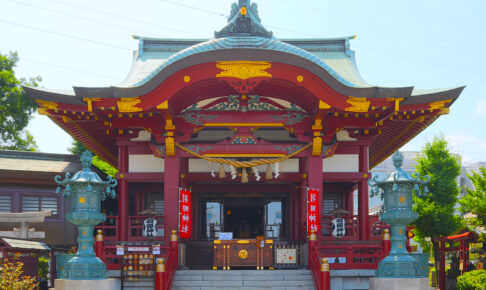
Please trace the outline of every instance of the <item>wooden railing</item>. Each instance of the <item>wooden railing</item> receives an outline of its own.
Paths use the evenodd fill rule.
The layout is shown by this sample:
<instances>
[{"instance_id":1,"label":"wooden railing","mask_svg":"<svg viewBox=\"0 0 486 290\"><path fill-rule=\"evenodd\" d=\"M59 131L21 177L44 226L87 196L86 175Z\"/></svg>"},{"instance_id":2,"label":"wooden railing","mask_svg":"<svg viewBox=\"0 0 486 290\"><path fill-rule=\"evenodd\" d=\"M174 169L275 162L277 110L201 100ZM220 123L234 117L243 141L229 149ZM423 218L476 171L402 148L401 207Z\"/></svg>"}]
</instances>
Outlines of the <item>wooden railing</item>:
<instances>
[{"instance_id":1,"label":"wooden railing","mask_svg":"<svg viewBox=\"0 0 486 290\"><path fill-rule=\"evenodd\" d=\"M357 215L344 215L340 216L345 220L345 236L339 240L359 240L359 219ZM369 215L370 231L370 240L382 240L383 230L390 227L386 224L379 221L379 217L376 215ZM331 221L336 217L327 215L322 217L321 221L322 233L322 240L336 240L331 234Z\"/></svg>"},{"instance_id":2,"label":"wooden railing","mask_svg":"<svg viewBox=\"0 0 486 290\"><path fill-rule=\"evenodd\" d=\"M322 257L328 258L330 264L330 269L336 270L349 269L377 269L379 263L385 256L381 244L356 244L354 245L323 245L316 247L316 253L320 259Z\"/></svg>"},{"instance_id":3,"label":"wooden railing","mask_svg":"<svg viewBox=\"0 0 486 290\"><path fill-rule=\"evenodd\" d=\"M309 267L312 272L315 286L317 290L330 290L329 278L329 274L324 268L333 270L356 269L377 269L380 261L388 254L389 248L389 235L387 230L386 238L380 236L382 242L365 243L343 244L318 244L314 233L309 239ZM326 262L324 267L322 257Z\"/></svg>"},{"instance_id":4,"label":"wooden railing","mask_svg":"<svg viewBox=\"0 0 486 290\"><path fill-rule=\"evenodd\" d=\"M155 281L156 290L163 290L170 289L178 266L178 242L177 231L173 230L171 233L169 246L160 246L160 253L155 258L164 258L163 272L159 273L159 267L157 267ZM117 246L115 242L111 241L104 242L103 231L99 229L96 239L95 248L96 254L106 265L108 270L122 270L122 256L116 255ZM122 277L123 279L123 272Z\"/></svg>"},{"instance_id":5,"label":"wooden railing","mask_svg":"<svg viewBox=\"0 0 486 290\"><path fill-rule=\"evenodd\" d=\"M171 287L178 265L178 240L172 241L172 237L171 239L170 246L167 260L166 265L166 269L165 276L166 274L165 282L165 286L167 286L163 289L171 289ZM176 234L176 238L177 240L177 236Z\"/></svg>"},{"instance_id":6,"label":"wooden railing","mask_svg":"<svg viewBox=\"0 0 486 290\"><path fill-rule=\"evenodd\" d=\"M129 216L128 231L128 241L146 240L146 237L143 237L142 233L143 223L144 220L150 216L144 215L140 215L136 216ZM105 241L117 241L117 232L118 216L107 216L105 222L101 223L95 227L95 232L99 229L103 230ZM163 229L163 222L164 216L153 216L158 222L158 230ZM153 240L162 240L165 238L162 236L156 236Z\"/></svg>"},{"instance_id":7,"label":"wooden railing","mask_svg":"<svg viewBox=\"0 0 486 290\"><path fill-rule=\"evenodd\" d=\"M331 290L329 289L325 289L320 278L320 265L318 247L315 241L309 241L309 253L310 257L309 262L309 267L312 272L313 279L316 290Z\"/></svg>"}]
</instances>

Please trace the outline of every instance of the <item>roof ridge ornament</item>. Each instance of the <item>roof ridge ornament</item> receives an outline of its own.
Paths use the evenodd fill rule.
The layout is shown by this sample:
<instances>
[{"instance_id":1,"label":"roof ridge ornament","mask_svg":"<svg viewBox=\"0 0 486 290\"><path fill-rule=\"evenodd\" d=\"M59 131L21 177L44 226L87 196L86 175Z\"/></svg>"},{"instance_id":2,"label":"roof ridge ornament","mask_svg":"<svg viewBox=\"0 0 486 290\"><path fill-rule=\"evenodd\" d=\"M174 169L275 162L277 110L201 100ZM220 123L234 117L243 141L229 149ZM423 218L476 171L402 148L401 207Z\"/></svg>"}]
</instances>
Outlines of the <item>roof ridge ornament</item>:
<instances>
[{"instance_id":1,"label":"roof ridge ornament","mask_svg":"<svg viewBox=\"0 0 486 290\"><path fill-rule=\"evenodd\" d=\"M222 29L214 33L216 38L228 37L235 36L254 36L259 37L272 38L273 34L272 32L265 29L261 23L261 20L258 14L257 4L255 3L250 4L250 0L239 0L238 4L232 3L230 15L228 19L228 24Z\"/></svg>"}]
</instances>

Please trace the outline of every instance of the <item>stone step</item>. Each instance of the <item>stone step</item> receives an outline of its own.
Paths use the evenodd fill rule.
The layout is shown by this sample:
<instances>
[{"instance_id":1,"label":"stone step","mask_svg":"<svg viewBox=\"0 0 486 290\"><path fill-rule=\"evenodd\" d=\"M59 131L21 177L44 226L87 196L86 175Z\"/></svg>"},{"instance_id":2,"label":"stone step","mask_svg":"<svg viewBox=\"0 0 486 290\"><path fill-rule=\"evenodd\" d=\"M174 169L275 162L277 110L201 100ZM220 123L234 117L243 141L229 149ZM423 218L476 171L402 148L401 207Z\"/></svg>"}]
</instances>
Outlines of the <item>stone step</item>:
<instances>
[{"instance_id":1,"label":"stone step","mask_svg":"<svg viewBox=\"0 0 486 290\"><path fill-rule=\"evenodd\" d=\"M256 290L269 290L267 289L274 290L293 290L297 289L302 290L315 290L315 286L298 286L298 289L294 286L287 286L289 287L281 286L277 286L259 287L255 287L251 286L253 287L218 287L215 289L224 290ZM213 290L216 288L214 287L179 287L175 286L171 288L174 290Z\"/></svg>"},{"instance_id":2,"label":"stone step","mask_svg":"<svg viewBox=\"0 0 486 290\"><path fill-rule=\"evenodd\" d=\"M174 287L229 287L287 287L291 286L295 287L306 286L312 286L314 285L312 280L300 281L260 281L238 280L227 280L205 281L200 280L196 281L181 281L175 280L173 284Z\"/></svg>"},{"instance_id":3,"label":"stone step","mask_svg":"<svg viewBox=\"0 0 486 290\"><path fill-rule=\"evenodd\" d=\"M211 275L176 275L176 281L195 281L199 280L201 281L206 280L210 281L215 280L240 280L263 281L267 280L276 281L285 281L292 280L296 281L307 280L312 279L312 274L278 274L256 275L224 275L215 274Z\"/></svg>"},{"instance_id":4,"label":"stone step","mask_svg":"<svg viewBox=\"0 0 486 290\"><path fill-rule=\"evenodd\" d=\"M177 276L182 275L202 275L216 273L220 275L231 275L229 276L236 275L258 275L281 274L290 274L288 273L297 274L311 274L312 272L306 269L299 269L297 270L178 270L176 273Z\"/></svg>"},{"instance_id":5,"label":"stone step","mask_svg":"<svg viewBox=\"0 0 486 290\"><path fill-rule=\"evenodd\" d=\"M301 270L231 270L227 271L219 270L181 270L177 271L173 284L173 289L233 289L279 289L283 290L288 289L314 289L314 286L311 271L303 269Z\"/></svg>"},{"instance_id":6,"label":"stone step","mask_svg":"<svg viewBox=\"0 0 486 290\"><path fill-rule=\"evenodd\" d=\"M153 279L143 279L145 280L133 281L124 281L123 284L123 289L154 289L155 285L155 283Z\"/></svg>"}]
</instances>

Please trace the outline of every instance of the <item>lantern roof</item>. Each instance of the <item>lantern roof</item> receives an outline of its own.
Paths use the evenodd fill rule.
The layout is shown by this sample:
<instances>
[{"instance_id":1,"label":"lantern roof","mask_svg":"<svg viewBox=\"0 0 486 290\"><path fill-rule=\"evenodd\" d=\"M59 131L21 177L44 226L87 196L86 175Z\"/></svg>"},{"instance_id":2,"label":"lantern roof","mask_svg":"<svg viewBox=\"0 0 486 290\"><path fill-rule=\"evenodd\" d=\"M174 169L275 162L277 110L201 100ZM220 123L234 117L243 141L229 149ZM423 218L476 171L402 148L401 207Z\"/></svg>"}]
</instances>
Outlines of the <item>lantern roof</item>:
<instances>
[{"instance_id":1,"label":"lantern roof","mask_svg":"<svg viewBox=\"0 0 486 290\"><path fill-rule=\"evenodd\" d=\"M70 179L70 182L74 183L77 182L89 182L93 184L99 183L103 183L104 184L108 182L103 181L98 174L90 169L92 162L93 157L91 153L87 150L80 156L80 159L83 167L80 171L76 172Z\"/></svg>"}]
</instances>

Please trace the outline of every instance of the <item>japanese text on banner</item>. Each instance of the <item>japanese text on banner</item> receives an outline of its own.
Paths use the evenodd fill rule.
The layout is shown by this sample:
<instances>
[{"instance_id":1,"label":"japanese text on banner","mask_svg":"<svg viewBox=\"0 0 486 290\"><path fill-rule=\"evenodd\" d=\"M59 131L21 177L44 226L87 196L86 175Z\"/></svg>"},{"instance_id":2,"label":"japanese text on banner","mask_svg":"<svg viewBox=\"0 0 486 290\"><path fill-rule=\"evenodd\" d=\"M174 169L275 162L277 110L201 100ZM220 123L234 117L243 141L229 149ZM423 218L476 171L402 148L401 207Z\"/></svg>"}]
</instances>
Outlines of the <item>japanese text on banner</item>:
<instances>
[{"instance_id":1,"label":"japanese text on banner","mask_svg":"<svg viewBox=\"0 0 486 290\"><path fill-rule=\"evenodd\" d=\"M310 235L312 230L316 233L318 233L320 229L319 203L319 191L315 189L310 189L310 187L307 191L308 203L307 213L307 217L308 235Z\"/></svg>"},{"instance_id":2,"label":"japanese text on banner","mask_svg":"<svg viewBox=\"0 0 486 290\"><path fill-rule=\"evenodd\" d=\"M191 200L191 191L186 189L181 188L179 191L180 202L179 215L179 228L180 238L191 238L191 222L192 224L191 212L192 207Z\"/></svg>"}]
</instances>

